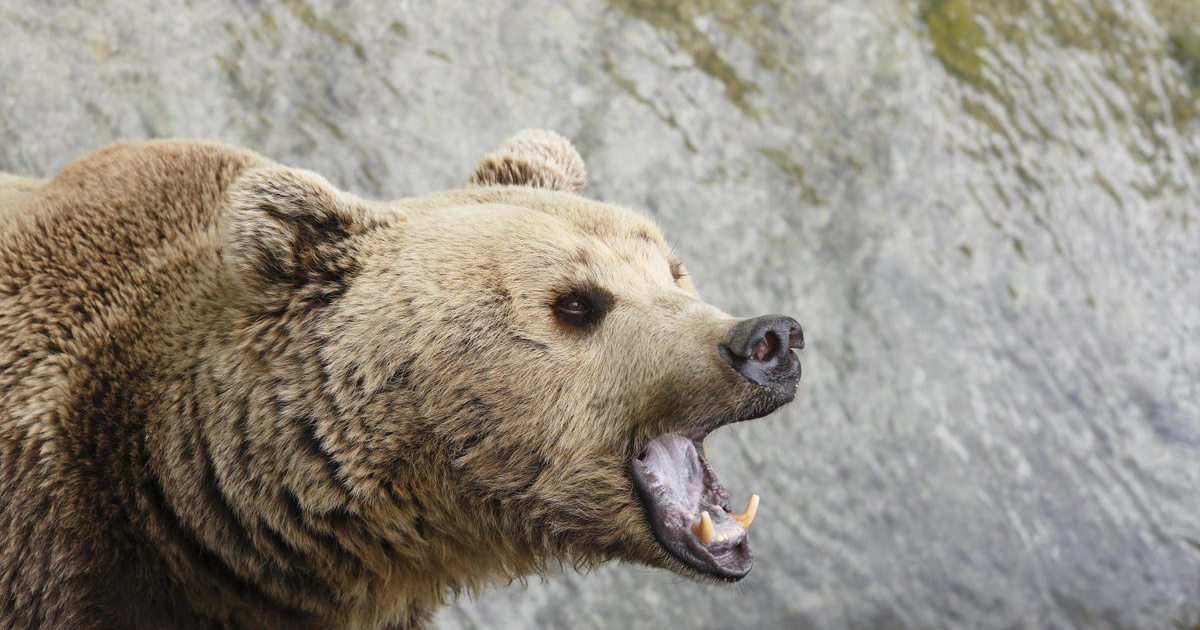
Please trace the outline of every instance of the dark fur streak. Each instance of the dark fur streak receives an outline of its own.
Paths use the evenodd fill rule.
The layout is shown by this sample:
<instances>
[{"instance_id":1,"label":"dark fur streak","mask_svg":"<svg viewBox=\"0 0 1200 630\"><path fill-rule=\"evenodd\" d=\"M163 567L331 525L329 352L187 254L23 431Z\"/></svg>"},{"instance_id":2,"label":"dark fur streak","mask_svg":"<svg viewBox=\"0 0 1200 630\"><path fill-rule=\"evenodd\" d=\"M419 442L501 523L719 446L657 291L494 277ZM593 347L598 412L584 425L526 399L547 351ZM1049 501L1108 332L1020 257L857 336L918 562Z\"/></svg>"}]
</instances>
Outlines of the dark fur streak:
<instances>
[{"instance_id":1,"label":"dark fur streak","mask_svg":"<svg viewBox=\"0 0 1200 630\"><path fill-rule=\"evenodd\" d=\"M409 359L403 363L393 372L389 378L389 382L398 386L402 386L406 385L412 376L413 360Z\"/></svg>"},{"instance_id":2,"label":"dark fur streak","mask_svg":"<svg viewBox=\"0 0 1200 630\"><path fill-rule=\"evenodd\" d=\"M215 464L211 456L206 439L202 435L197 446L199 459L203 465L203 476L200 484L207 496L207 506L212 514L222 523L222 528L229 536L230 540L240 543L237 553L241 554L254 555L250 546L247 541L251 539L241 520L234 512L227 501L226 496L220 487Z\"/></svg>"},{"instance_id":3,"label":"dark fur streak","mask_svg":"<svg viewBox=\"0 0 1200 630\"><path fill-rule=\"evenodd\" d=\"M260 602L281 618L287 620L292 627L315 627L315 619L312 614L279 601L250 581L243 579L216 554L202 544L191 530L183 525L178 515L171 506L157 480L150 475L142 484L142 494L161 528L161 532L169 541L169 545L194 561L191 566L208 575L207 583L216 585L224 597L241 602L249 601Z\"/></svg>"},{"instance_id":4,"label":"dark fur streak","mask_svg":"<svg viewBox=\"0 0 1200 630\"><path fill-rule=\"evenodd\" d=\"M538 352L547 354L551 351L549 345L543 342L528 338L516 333L512 333L509 338L517 344Z\"/></svg>"},{"instance_id":5,"label":"dark fur streak","mask_svg":"<svg viewBox=\"0 0 1200 630\"><path fill-rule=\"evenodd\" d=\"M243 400L239 408L238 417L235 426L235 431L238 441L238 461L241 466L242 473L248 475L252 474L250 469L252 465L253 461L250 450L250 410L247 402Z\"/></svg>"},{"instance_id":6,"label":"dark fur streak","mask_svg":"<svg viewBox=\"0 0 1200 630\"><path fill-rule=\"evenodd\" d=\"M315 420L310 416L304 416L295 420L301 429L298 435L300 444L309 452L312 457L324 464L330 481L347 491L340 465L325 448L317 434Z\"/></svg>"},{"instance_id":7,"label":"dark fur streak","mask_svg":"<svg viewBox=\"0 0 1200 630\"><path fill-rule=\"evenodd\" d=\"M305 532L313 542L319 545L326 551L331 553L345 567L357 570L362 569L362 562L356 557L339 542L338 537L315 530L312 524L314 519L320 519L322 515L313 513L304 509L295 493L289 489L285 488L280 493L283 506L290 520L295 523L302 524ZM338 516L333 519L331 523L327 522L327 526L335 530L347 528L352 517L346 510L340 510Z\"/></svg>"},{"instance_id":8,"label":"dark fur streak","mask_svg":"<svg viewBox=\"0 0 1200 630\"><path fill-rule=\"evenodd\" d=\"M424 518L418 513L413 519L412 524L417 533L417 535L424 539L428 537L427 527Z\"/></svg>"},{"instance_id":9,"label":"dark fur streak","mask_svg":"<svg viewBox=\"0 0 1200 630\"><path fill-rule=\"evenodd\" d=\"M454 457L456 460L466 456L468 452L476 447L486 438L486 434L482 431L477 431L472 433L458 444Z\"/></svg>"},{"instance_id":10,"label":"dark fur streak","mask_svg":"<svg viewBox=\"0 0 1200 630\"><path fill-rule=\"evenodd\" d=\"M632 236L649 242L656 245L659 243L649 232L639 229L633 232Z\"/></svg>"}]
</instances>

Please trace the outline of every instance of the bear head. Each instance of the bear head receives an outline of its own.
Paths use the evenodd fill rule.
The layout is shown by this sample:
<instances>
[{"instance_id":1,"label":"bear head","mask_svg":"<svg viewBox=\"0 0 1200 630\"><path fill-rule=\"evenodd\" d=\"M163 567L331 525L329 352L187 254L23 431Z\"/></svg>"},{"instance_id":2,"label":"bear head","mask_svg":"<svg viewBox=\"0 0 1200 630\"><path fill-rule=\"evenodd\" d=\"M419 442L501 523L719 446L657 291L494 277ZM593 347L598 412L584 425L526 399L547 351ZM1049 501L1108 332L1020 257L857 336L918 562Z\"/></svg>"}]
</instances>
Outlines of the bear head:
<instances>
[{"instance_id":1,"label":"bear head","mask_svg":"<svg viewBox=\"0 0 1200 630\"><path fill-rule=\"evenodd\" d=\"M357 541L387 541L410 570L454 573L458 584L538 572L562 562L583 566L620 559L662 567L696 578L738 580L752 566L747 529L757 507L757 496L739 513L704 457L703 439L720 426L765 415L793 399L801 369L793 350L804 346L800 325L786 316L735 319L699 298L685 267L651 221L625 208L584 199L584 163L569 142L552 132L526 130L484 159L464 189L391 202L370 202L339 191L315 173L273 166L244 172L231 191L222 214L222 260L235 281L242 349L261 356L261 369L236 379L273 428L261 430L260 467L307 514L340 513ZM308 448L325 460L319 467L303 464L295 453L299 440L279 442L289 422L306 422Z\"/></svg>"}]
</instances>

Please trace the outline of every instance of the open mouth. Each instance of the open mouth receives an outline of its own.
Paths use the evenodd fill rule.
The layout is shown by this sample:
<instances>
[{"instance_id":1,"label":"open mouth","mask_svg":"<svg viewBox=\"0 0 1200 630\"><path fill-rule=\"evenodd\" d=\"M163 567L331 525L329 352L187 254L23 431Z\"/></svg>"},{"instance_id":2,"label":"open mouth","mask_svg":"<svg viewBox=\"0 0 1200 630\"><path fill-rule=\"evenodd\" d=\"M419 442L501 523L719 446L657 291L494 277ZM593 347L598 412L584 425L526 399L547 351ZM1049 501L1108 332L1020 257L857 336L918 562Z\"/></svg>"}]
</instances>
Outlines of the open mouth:
<instances>
[{"instance_id":1,"label":"open mouth","mask_svg":"<svg viewBox=\"0 0 1200 630\"><path fill-rule=\"evenodd\" d=\"M734 582L745 576L752 567L753 559L748 540L748 528L757 511L758 495L752 495L746 509L738 514L732 511L729 495L704 457L702 443L708 431L699 431L687 436L670 434L653 439L641 454L630 461L630 473L645 508L656 538L670 554L689 567L703 574Z\"/></svg>"}]
</instances>

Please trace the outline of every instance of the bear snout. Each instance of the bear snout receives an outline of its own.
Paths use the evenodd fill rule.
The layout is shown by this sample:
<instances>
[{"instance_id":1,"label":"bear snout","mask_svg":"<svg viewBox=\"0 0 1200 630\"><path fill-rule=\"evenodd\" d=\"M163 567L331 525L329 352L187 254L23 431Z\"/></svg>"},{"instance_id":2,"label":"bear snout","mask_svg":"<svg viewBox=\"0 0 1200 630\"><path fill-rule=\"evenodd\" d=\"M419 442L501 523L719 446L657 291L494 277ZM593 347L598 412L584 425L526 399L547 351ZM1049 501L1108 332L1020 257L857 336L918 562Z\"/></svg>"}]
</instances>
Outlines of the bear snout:
<instances>
[{"instance_id":1,"label":"bear snout","mask_svg":"<svg viewBox=\"0 0 1200 630\"><path fill-rule=\"evenodd\" d=\"M799 323L791 317L780 315L768 315L744 320L734 325L721 345L722 354L729 365L746 379L757 385L778 390L793 390L801 377L801 365L791 349L802 349L805 345L803 331Z\"/></svg>"}]
</instances>

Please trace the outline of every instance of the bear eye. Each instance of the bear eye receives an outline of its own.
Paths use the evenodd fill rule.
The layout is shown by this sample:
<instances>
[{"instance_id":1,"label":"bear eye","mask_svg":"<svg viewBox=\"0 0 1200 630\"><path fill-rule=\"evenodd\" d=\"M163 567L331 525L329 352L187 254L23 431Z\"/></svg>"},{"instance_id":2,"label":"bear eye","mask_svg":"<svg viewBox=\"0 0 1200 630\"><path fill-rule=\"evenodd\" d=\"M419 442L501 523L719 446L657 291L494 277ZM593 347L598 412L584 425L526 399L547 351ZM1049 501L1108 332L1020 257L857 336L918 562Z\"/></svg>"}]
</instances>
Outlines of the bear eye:
<instances>
[{"instance_id":1,"label":"bear eye","mask_svg":"<svg viewBox=\"0 0 1200 630\"><path fill-rule=\"evenodd\" d=\"M554 312L558 322L573 328L587 328L592 326L600 320L606 312L611 301L611 296L605 291L599 289L592 288L572 291L560 297L554 304Z\"/></svg>"},{"instance_id":2,"label":"bear eye","mask_svg":"<svg viewBox=\"0 0 1200 630\"><path fill-rule=\"evenodd\" d=\"M593 307L585 298L577 297L572 297L557 306L558 309L562 314L573 317L581 317L590 313Z\"/></svg>"}]
</instances>

